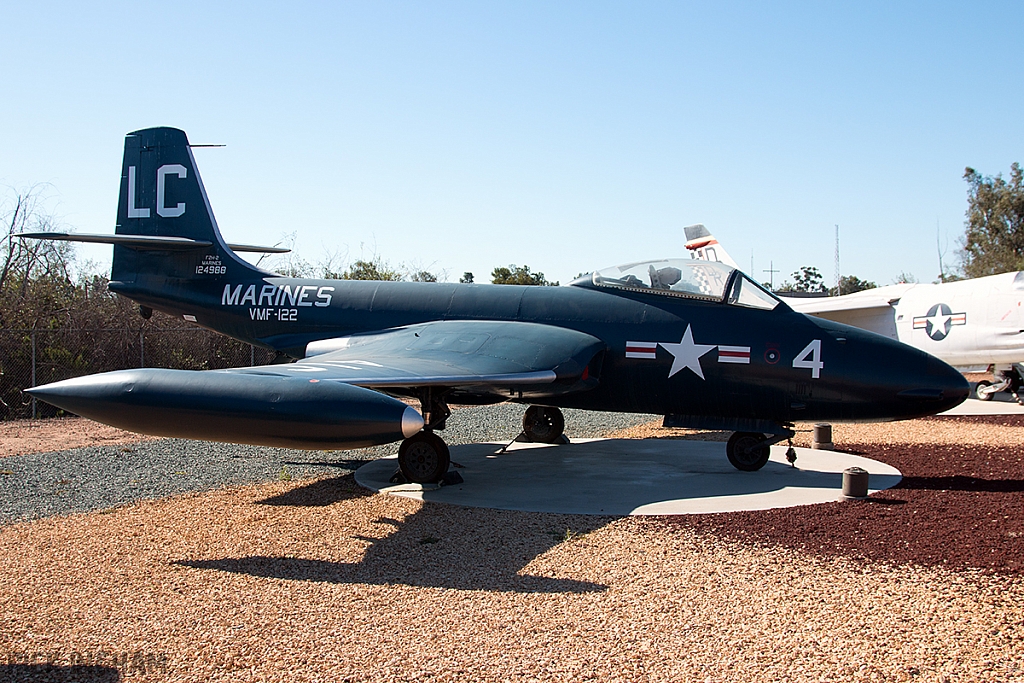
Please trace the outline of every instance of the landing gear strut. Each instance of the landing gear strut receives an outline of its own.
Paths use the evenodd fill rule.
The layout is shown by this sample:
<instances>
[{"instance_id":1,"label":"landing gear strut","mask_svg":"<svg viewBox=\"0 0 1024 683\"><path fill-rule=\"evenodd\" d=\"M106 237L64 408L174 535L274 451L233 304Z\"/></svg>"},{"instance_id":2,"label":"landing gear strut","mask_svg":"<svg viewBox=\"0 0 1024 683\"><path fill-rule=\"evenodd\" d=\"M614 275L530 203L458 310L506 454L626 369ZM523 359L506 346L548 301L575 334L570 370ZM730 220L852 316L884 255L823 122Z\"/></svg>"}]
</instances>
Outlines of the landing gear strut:
<instances>
[{"instance_id":1,"label":"landing gear strut","mask_svg":"<svg viewBox=\"0 0 1024 683\"><path fill-rule=\"evenodd\" d=\"M986 380L978 382L976 388L976 395L979 400L988 401L992 399L995 394L1001 391L1010 391L1019 404L1024 405L1024 375L1022 375L1020 363L996 371L997 382L993 383Z\"/></svg>"},{"instance_id":2,"label":"landing gear strut","mask_svg":"<svg viewBox=\"0 0 1024 683\"><path fill-rule=\"evenodd\" d=\"M425 388L420 395L421 409L425 423L423 430L404 440L399 448L398 462L401 473L407 481L422 484L439 482L448 471L450 464L450 451L443 439L434 433L435 429L440 430L445 428L447 419L451 412L444 399L445 391L432 388Z\"/></svg>"},{"instance_id":3,"label":"landing gear strut","mask_svg":"<svg viewBox=\"0 0 1024 683\"><path fill-rule=\"evenodd\" d=\"M526 411L523 418L523 433L531 442L544 443L555 443L563 435L565 423L564 416L558 408L532 405Z\"/></svg>"}]
</instances>

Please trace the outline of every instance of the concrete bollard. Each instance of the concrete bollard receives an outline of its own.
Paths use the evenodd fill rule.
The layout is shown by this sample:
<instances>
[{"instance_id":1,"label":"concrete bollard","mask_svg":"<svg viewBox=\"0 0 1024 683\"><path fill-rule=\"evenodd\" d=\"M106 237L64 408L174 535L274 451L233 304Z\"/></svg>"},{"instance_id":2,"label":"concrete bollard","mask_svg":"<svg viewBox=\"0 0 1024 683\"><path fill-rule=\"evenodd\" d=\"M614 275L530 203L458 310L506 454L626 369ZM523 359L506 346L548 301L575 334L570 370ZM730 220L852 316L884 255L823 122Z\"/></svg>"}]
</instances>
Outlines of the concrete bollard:
<instances>
[{"instance_id":1,"label":"concrete bollard","mask_svg":"<svg viewBox=\"0 0 1024 683\"><path fill-rule=\"evenodd\" d=\"M869 473L865 470L859 467L851 467L843 471L842 495L846 498L866 498L868 495L869 481Z\"/></svg>"},{"instance_id":2,"label":"concrete bollard","mask_svg":"<svg viewBox=\"0 0 1024 683\"><path fill-rule=\"evenodd\" d=\"M814 449L834 450L834 446L832 439L832 426L828 423L818 423L813 426L812 447Z\"/></svg>"}]
</instances>

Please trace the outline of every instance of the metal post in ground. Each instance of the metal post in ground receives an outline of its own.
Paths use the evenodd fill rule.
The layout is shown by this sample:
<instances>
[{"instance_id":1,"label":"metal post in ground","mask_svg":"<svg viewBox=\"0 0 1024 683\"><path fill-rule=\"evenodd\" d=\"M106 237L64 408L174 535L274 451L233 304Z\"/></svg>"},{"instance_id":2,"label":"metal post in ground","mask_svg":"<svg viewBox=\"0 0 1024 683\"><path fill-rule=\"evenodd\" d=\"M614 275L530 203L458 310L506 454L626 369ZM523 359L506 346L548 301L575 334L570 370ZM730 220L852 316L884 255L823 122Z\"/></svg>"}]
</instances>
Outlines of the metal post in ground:
<instances>
[{"instance_id":1,"label":"metal post in ground","mask_svg":"<svg viewBox=\"0 0 1024 683\"><path fill-rule=\"evenodd\" d=\"M36 357L36 334L35 330L32 330L31 335L31 386L35 388L37 380ZM32 415L33 419L37 419L37 399L33 396L31 400L32 402Z\"/></svg>"}]
</instances>

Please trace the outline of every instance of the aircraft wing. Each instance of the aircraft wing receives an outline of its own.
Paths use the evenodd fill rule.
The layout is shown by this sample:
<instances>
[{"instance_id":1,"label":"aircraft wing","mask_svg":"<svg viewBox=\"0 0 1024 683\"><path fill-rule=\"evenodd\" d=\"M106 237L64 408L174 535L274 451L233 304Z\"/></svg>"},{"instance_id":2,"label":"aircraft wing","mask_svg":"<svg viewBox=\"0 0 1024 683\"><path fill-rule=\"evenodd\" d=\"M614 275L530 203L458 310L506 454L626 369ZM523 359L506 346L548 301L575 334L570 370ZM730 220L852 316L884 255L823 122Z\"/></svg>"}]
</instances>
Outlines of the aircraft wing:
<instances>
[{"instance_id":1,"label":"aircraft wing","mask_svg":"<svg viewBox=\"0 0 1024 683\"><path fill-rule=\"evenodd\" d=\"M446 387L459 393L505 399L511 393L534 397L586 390L596 386L601 353L606 349L605 343L589 334L544 324L513 321L478 321L450 320L425 323L314 342L307 346L307 357L293 364L228 369L220 372L304 378L337 382L392 391L422 387Z\"/></svg>"},{"instance_id":2,"label":"aircraft wing","mask_svg":"<svg viewBox=\"0 0 1024 683\"><path fill-rule=\"evenodd\" d=\"M896 305L906 292L917 285L912 282L875 288L836 297L812 297L808 298L794 297L787 297L784 293L779 294L790 307L803 313L826 317L829 312L853 311L875 309L888 309Z\"/></svg>"},{"instance_id":3,"label":"aircraft wing","mask_svg":"<svg viewBox=\"0 0 1024 683\"><path fill-rule=\"evenodd\" d=\"M850 310L886 309L893 308L890 297L874 297L850 300L845 297L816 297L812 298L788 297L783 294L778 296L793 309L811 315L820 315L828 318L828 313Z\"/></svg>"},{"instance_id":4,"label":"aircraft wing","mask_svg":"<svg viewBox=\"0 0 1024 683\"><path fill-rule=\"evenodd\" d=\"M895 325L895 307L904 293L916 285L910 284L898 284L836 297L825 297L803 298L782 296L783 300L793 309L800 312L845 324L851 325L893 338L898 338Z\"/></svg>"}]
</instances>

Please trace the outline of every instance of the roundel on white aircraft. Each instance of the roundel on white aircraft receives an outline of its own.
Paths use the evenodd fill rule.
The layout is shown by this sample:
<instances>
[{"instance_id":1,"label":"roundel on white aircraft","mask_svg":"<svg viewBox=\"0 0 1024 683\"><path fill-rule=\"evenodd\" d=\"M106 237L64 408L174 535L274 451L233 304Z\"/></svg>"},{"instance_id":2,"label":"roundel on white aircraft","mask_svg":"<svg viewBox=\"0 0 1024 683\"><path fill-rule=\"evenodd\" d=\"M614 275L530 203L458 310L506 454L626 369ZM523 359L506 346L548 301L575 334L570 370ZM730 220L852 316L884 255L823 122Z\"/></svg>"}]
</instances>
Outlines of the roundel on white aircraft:
<instances>
[{"instance_id":1,"label":"roundel on white aircraft","mask_svg":"<svg viewBox=\"0 0 1024 683\"><path fill-rule=\"evenodd\" d=\"M926 334L934 341L942 341L948 336L953 326L966 325L966 312L954 313L946 303L940 303L932 306L924 316L914 317L914 329L924 329Z\"/></svg>"}]
</instances>

